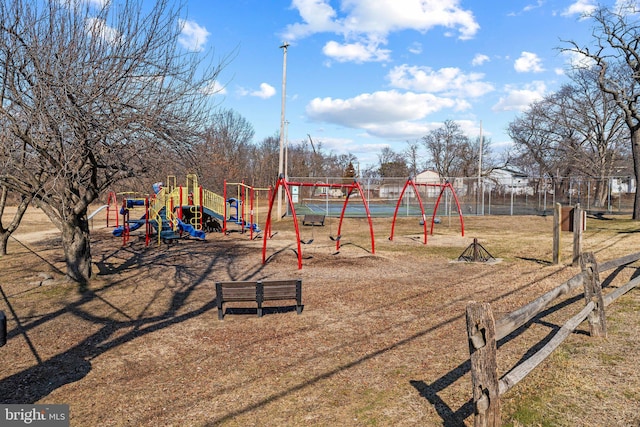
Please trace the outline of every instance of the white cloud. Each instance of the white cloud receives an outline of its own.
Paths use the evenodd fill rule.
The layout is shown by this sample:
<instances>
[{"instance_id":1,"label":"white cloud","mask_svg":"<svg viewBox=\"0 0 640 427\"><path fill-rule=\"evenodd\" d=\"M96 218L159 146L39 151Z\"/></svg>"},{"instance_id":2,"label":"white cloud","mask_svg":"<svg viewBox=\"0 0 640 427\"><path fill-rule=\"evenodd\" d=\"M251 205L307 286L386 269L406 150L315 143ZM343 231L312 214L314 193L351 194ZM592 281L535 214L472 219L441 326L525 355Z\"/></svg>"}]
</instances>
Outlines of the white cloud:
<instances>
[{"instance_id":1,"label":"white cloud","mask_svg":"<svg viewBox=\"0 0 640 427\"><path fill-rule=\"evenodd\" d=\"M85 30L93 37L98 37L103 39L109 43L115 43L120 37L120 33L114 28L107 25L103 19L96 18L92 18L94 17L85 19Z\"/></svg>"},{"instance_id":2,"label":"white cloud","mask_svg":"<svg viewBox=\"0 0 640 427\"><path fill-rule=\"evenodd\" d=\"M329 0L293 0L292 7L297 10L304 22L288 25L284 34L286 40L295 40L318 32L330 32L347 34L364 34L371 33L381 35L385 35L393 31L398 31L410 29L425 32L435 27L439 26L458 29L461 39L467 39L473 37L479 28L479 24L474 19L473 12L459 8L459 0L378 0L374 2L367 0L346 0L342 2L341 11L346 12L344 16L338 17L338 13L330 4Z\"/></svg>"},{"instance_id":3,"label":"white cloud","mask_svg":"<svg viewBox=\"0 0 640 427\"><path fill-rule=\"evenodd\" d=\"M535 9L540 8L544 3L544 1L542 0L538 0L537 3L533 4L526 5L523 9L523 12L528 12Z\"/></svg>"},{"instance_id":4,"label":"white cloud","mask_svg":"<svg viewBox=\"0 0 640 427\"><path fill-rule=\"evenodd\" d=\"M429 115L446 108L461 108L466 106L454 99L438 97L432 94L403 93L394 90L362 94L348 99L318 98L313 99L306 107L307 116L314 121L330 123L350 128L365 130L368 135L386 138L418 138L426 133L425 124L418 121Z\"/></svg>"},{"instance_id":5,"label":"white cloud","mask_svg":"<svg viewBox=\"0 0 640 427\"><path fill-rule=\"evenodd\" d=\"M249 95L256 97L263 98L261 99L266 99L270 98L275 95L276 91L274 87L266 83L261 83L260 85L260 89L255 91L250 92Z\"/></svg>"},{"instance_id":6,"label":"white cloud","mask_svg":"<svg viewBox=\"0 0 640 427\"><path fill-rule=\"evenodd\" d=\"M409 46L408 51L413 54L421 54L423 50L422 45L421 43L415 42Z\"/></svg>"},{"instance_id":7,"label":"white cloud","mask_svg":"<svg viewBox=\"0 0 640 427\"><path fill-rule=\"evenodd\" d=\"M339 62L348 62L350 61L358 63L376 61L376 62L389 60L389 50L379 49L377 45L372 43L366 45L361 43L340 44L334 41L330 41L323 47L323 53L327 56Z\"/></svg>"},{"instance_id":8,"label":"white cloud","mask_svg":"<svg viewBox=\"0 0 640 427\"><path fill-rule=\"evenodd\" d=\"M587 15L593 12L597 7L595 0L577 0L577 1L568 6L560 15L567 16L575 16L573 15L583 16Z\"/></svg>"},{"instance_id":9,"label":"white cloud","mask_svg":"<svg viewBox=\"0 0 640 427\"><path fill-rule=\"evenodd\" d=\"M446 96L469 97L480 97L494 90L494 87L489 83L482 81L484 74L480 73L473 73L465 74L459 68L449 67L440 69L436 71L428 67L410 66L406 64L392 68L386 77L390 80L392 86L398 88L423 92L441 93Z\"/></svg>"},{"instance_id":10,"label":"white cloud","mask_svg":"<svg viewBox=\"0 0 640 427\"><path fill-rule=\"evenodd\" d=\"M518 88L511 86L504 87L507 94L505 97L501 97L496 105L492 107L492 111L524 111L528 109L533 102L541 100L544 96L546 89L545 83L541 81L536 81L522 88Z\"/></svg>"},{"instance_id":11,"label":"white cloud","mask_svg":"<svg viewBox=\"0 0 640 427\"><path fill-rule=\"evenodd\" d=\"M334 20L337 14L327 1L323 0L293 0L292 4L292 8L297 9L304 23L291 24L287 26L287 30L283 34L284 40L291 41L311 35L315 33L328 32L339 32L340 28L340 24Z\"/></svg>"},{"instance_id":12,"label":"white cloud","mask_svg":"<svg viewBox=\"0 0 640 427\"><path fill-rule=\"evenodd\" d=\"M205 89L204 92L208 95L224 95L228 92L227 91L226 87L220 84L216 81L212 81Z\"/></svg>"},{"instance_id":13,"label":"white cloud","mask_svg":"<svg viewBox=\"0 0 640 427\"><path fill-rule=\"evenodd\" d=\"M518 72L540 72L544 71L541 59L534 53L523 51L520 57L515 61L514 65L514 69Z\"/></svg>"},{"instance_id":14,"label":"white cloud","mask_svg":"<svg viewBox=\"0 0 640 427\"><path fill-rule=\"evenodd\" d=\"M583 68L588 69L594 66L595 64L594 60L578 52L564 51L561 53L565 56L567 64L570 69L579 68Z\"/></svg>"},{"instance_id":15,"label":"white cloud","mask_svg":"<svg viewBox=\"0 0 640 427\"><path fill-rule=\"evenodd\" d=\"M440 98L431 94L401 93L393 90L375 92L370 94L366 93L349 99L315 98L307 105L306 110L309 117L314 120L340 124L349 127L356 128L378 123L391 123L403 120L416 120L424 117L443 108L450 108L456 105L454 100L446 98Z\"/></svg>"},{"instance_id":16,"label":"white cloud","mask_svg":"<svg viewBox=\"0 0 640 427\"><path fill-rule=\"evenodd\" d=\"M75 0L56 0L57 3L69 9L88 6L101 9L106 6L109 2L109 0L86 0L83 2L78 2Z\"/></svg>"},{"instance_id":17,"label":"white cloud","mask_svg":"<svg viewBox=\"0 0 640 427\"><path fill-rule=\"evenodd\" d=\"M474 66L479 66L491 60L490 59L488 55L483 54L476 54L472 60L471 64Z\"/></svg>"},{"instance_id":18,"label":"white cloud","mask_svg":"<svg viewBox=\"0 0 640 427\"><path fill-rule=\"evenodd\" d=\"M337 46L352 46L355 39L359 42L354 45L367 46L367 52L379 53L368 56L369 60L380 60L380 52L388 58L388 51L379 50L377 46L385 44L388 35L393 32L412 30L424 33L437 27L446 28L447 34L456 29L459 39L469 39L475 36L480 27L471 11L462 9L459 5L460 0L342 0L339 12L332 7L329 0L293 0L292 7L298 10L303 22L288 25L282 35L284 40L293 41L318 33L333 33L344 37L344 43L332 42ZM362 61L363 56L355 55L356 59ZM349 54L340 57L347 60Z\"/></svg>"},{"instance_id":19,"label":"white cloud","mask_svg":"<svg viewBox=\"0 0 640 427\"><path fill-rule=\"evenodd\" d=\"M345 154L353 150L349 149L353 146L354 142L353 139L348 138L344 137L321 137L314 135L313 139L315 144L321 144L323 149L334 152L340 154Z\"/></svg>"},{"instance_id":20,"label":"white cloud","mask_svg":"<svg viewBox=\"0 0 640 427\"><path fill-rule=\"evenodd\" d=\"M372 124L366 127L367 132L369 135L385 139L398 140L416 139L425 135L435 128L437 128L429 123L421 122L401 121L390 124Z\"/></svg>"},{"instance_id":21,"label":"white cloud","mask_svg":"<svg viewBox=\"0 0 640 427\"><path fill-rule=\"evenodd\" d=\"M206 28L201 26L194 21L190 20L184 20L180 19L180 24L182 28L178 41L185 49L193 51L201 51L206 43L207 39L210 35Z\"/></svg>"}]
</instances>

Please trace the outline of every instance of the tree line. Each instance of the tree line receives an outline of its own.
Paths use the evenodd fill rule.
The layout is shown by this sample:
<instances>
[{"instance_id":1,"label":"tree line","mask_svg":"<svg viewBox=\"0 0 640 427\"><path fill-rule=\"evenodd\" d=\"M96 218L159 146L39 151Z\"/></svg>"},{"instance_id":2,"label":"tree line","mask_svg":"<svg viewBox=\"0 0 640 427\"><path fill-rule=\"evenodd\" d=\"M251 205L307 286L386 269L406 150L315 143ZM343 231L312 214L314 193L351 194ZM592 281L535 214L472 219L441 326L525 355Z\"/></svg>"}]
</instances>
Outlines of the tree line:
<instances>
[{"instance_id":1,"label":"tree line","mask_svg":"<svg viewBox=\"0 0 640 427\"><path fill-rule=\"evenodd\" d=\"M42 209L61 232L69 279L86 286L91 277L91 255L87 209L108 191L135 190L148 193L152 183L167 176L196 173L204 187L221 193L224 180L265 187L275 184L280 148L278 133L256 142L254 128L239 112L211 105L211 89L220 71L230 63L230 56L214 61L211 54L187 51L178 44L183 7L168 0L160 0L148 11L142 8L142 0L129 0L97 6L82 2L45 1L44 8L38 0L0 0L0 239L0 255L6 254L7 240L18 226L27 206L33 204ZM408 177L430 168L443 177L475 177L495 167L509 165L538 176L560 179L577 174L596 178L632 172L637 177L640 172L640 117L637 106L640 78L640 24L631 18L637 11L612 11L604 7L593 13L593 46L584 47L567 40L563 51L579 54L590 61L574 66L568 84L537 102L508 125L514 147L499 155L492 153L490 140L467 136L455 120L448 120L416 141L407 141L404 150L383 149L378 155L378 164L357 171L358 159L352 154L334 154L311 136L287 144L287 173L293 177ZM3 224L5 206L10 202L17 205L16 216ZM640 219L637 193L633 219Z\"/></svg>"}]
</instances>

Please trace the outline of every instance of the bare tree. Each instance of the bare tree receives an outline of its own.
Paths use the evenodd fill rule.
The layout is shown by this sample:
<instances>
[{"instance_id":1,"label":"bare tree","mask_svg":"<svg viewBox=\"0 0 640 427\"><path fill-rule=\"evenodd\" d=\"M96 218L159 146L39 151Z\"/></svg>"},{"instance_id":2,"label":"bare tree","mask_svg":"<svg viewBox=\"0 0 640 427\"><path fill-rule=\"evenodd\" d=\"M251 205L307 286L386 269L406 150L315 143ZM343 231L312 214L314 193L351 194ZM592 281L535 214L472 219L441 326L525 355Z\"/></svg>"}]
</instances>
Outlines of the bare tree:
<instances>
[{"instance_id":1,"label":"bare tree","mask_svg":"<svg viewBox=\"0 0 640 427\"><path fill-rule=\"evenodd\" d=\"M223 109L214 114L211 125L205 131L203 141L197 144L197 159L195 159L193 168L197 170L202 182L207 188L222 193L223 181L237 182L246 181L250 183L252 172L249 160L252 149L252 141L255 133L252 125L242 116L234 110Z\"/></svg>"},{"instance_id":2,"label":"bare tree","mask_svg":"<svg viewBox=\"0 0 640 427\"><path fill-rule=\"evenodd\" d=\"M430 132L422 138L423 143L427 151L435 169L441 177L448 178L458 176L464 176L465 166L469 164L467 158L473 155L473 151L470 139L462 131L459 125L455 122L451 120L445 120L443 126Z\"/></svg>"},{"instance_id":3,"label":"bare tree","mask_svg":"<svg viewBox=\"0 0 640 427\"><path fill-rule=\"evenodd\" d=\"M279 147L279 136L275 134L272 136L267 137L258 143L253 145L251 153L248 160L252 172L250 184L259 187L267 187L275 184L278 177Z\"/></svg>"},{"instance_id":4,"label":"bare tree","mask_svg":"<svg viewBox=\"0 0 640 427\"><path fill-rule=\"evenodd\" d=\"M557 92L546 96L509 125L509 134L514 142L515 151L520 153L515 160L522 165L528 165L529 172L555 178L559 190L569 185L568 177L575 175L594 178L596 184L593 192L594 206L602 206L606 200L608 187L605 178L611 175L622 158L623 148L622 143L627 134L622 115L609 95L600 90L596 76L591 70L576 70L571 76L574 83L565 85ZM530 167L537 164L537 170Z\"/></svg>"},{"instance_id":5,"label":"bare tree","mask_svg":"<svg viewBox=\"0 0 640 427\"><path fill-rule=\"evenodd\" d=\"M635 3L629 2L627 6L615 11L605 8L598 9L590 16L595 22L593 33L594 46L590 47L581 45L574 41L567 41L570 47L561 49L567 52L576 53L591 61L598 77L598 83L602 91L611 96L623 114L625 123L629 131L636 182L640 182L640 114L638 102L640 94L640 23L637 19L638 10ZM640 220L640 193L636 191L634 200L633 219ZM581 63L580 68L586 66Z\"/></svg>"},{"instance_id":6,"label":"bare tree","mask_svg":"<svg viewBox=\"0 0 640 427\"><path fill-rule=\"evenodd\" d=\"M407 165L404 157L401 153L397 153L389 147L384 147L378 156L379 164L379 175L382 177L408 177L409 173L409 169Z\"/></svg>"},{"instance_id":7,"label":"bare tree","mask_svg":"<svg viewBox=\"0 0 640 427\"><path fill-rule=\"evenodd\" d=\"M595 179L594 206L604 206L608 193L608 187L606 178L613 175L617 167L624 158L625 149L628 144L628 131L621 111L615 104L611 96L599 89L597 75L590 70L581 69L575 71L572 75L573 84L562 88L558 93L562 98L562 106L564 121L568 127L574 129L582 142L575 156L577 167L581 175Z\"/></svg>"},{"instance_id":8,"label":"bare tree","mask_svg":"<svg viewBox=\"0 0 640 427\"><path fill-rule=\"evenodd\" d=\"M0 181L0 256L7 255L7 250L8 240L17 229L33 197L12 191L4 184ZM23 159L15 156L16 148L15 144L20 144L8 132L4 131L0 133L0 170L8 172L18 169ZM10 214L6 215L9 201L17 202L15 211L11 220L7 223L3 221L3 218L8 218Z\"/></svg>"},{"instance_id":9,"label":"bare tree","mask_svg":"<svg viewBox=\"0 0 640 427\"><path fill-rule=\"evenodd\" d=\"M357 156L351 153L334 156L333 154L329 160L336 168L341 171L340 174L341 176L349 178L358 178L358 171L353 164L358 164Z\"/></svg>"},{"instance_id":10,"label":"bare tree","mask_svg":"<svg viewBox=\"0 0 640 427\"><path fill-rule=\"evenodd\" d=\"M419 173L421 168L420 161L420 144L417 140L411 142L407 140L407 145L404 154L407 161L407 167L408 165L410 176L415 177Z\"/></svg>"},{"instance_id":11,"label":"bare tree","mask_svg":"<svg viewBox=\"0 0 640 427\"><path fill-rule=\"evenodd\" d=\"M20 199L16 207L16 211L14 212L12 220L5 226L3 223L2 218L5 212L6 207L9 194L9 190L5 185L0 185L0 256L3 256L7 254L7 249L8 241L11 236L17 229L31 201L31 198L25 195L19 195Z\"/></svg>"},{"instance_id":12,"label":"bare tree","mask_svg":"<svg viewBox=\"0 0 640 427\"><path fill-rule=\"evenodd\" d=\"M108 1L101 7L94 7L94 2L76 1L0 0L0 80L1 84L0 122L21 144L14 156L24 159L24 167L1 172L0 181L11 190L31 196L61 231L68 277L82 285L86 285L91 276L91 255L87 211L89 204L112 185L125 178L146 175L150 170L148 158L172 151L178 157L187 155L207 121L210 88L224 61L212 67L202 62L209 56L186 50L179 45L181 8L173 8L168 0L157 0L148 13L141 0Z\"/></svg>"}]
</instances>

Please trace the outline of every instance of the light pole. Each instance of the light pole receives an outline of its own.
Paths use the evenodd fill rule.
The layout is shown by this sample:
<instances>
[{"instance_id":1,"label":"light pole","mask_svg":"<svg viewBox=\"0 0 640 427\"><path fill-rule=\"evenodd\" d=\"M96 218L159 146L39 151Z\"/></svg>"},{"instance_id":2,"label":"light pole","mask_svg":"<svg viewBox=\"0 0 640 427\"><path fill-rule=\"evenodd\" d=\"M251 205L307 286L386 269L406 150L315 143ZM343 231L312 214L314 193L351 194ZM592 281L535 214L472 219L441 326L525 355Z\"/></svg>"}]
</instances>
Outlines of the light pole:
<instances>
[{"instance_id":1,"label":"light pole","mask_svg":"<svg viewBox=\"0 0 640 427\"><path fill-rule=\"evenodd\" d=\"M287 52L289 44L286 41L280 47L283 51L283 68L282 89L281 112L280 134L279 141L279 162L278 179L283 176L283 168L284 156L283 152L284 142L285 112L286 90L286 66ZM278 192L277 196L278 202L277 204L278 218L282 218L282 186L278 186Z\"/></svg>"},{"instance_id":2,"label":"light pole","mask_svg":"<svg viewBox=\"0 0 640 427\"><path fill-rule=\"evenodd\" d=\"M284 173L285 181L288 181L289 177L288 176L288 145L289 147L288 133L289 121L285 119L285 145L284 166Z\"/></svg>"},{"instance_id":3,"label":"light pole","mask_svg":"<svg viewBox=\"0 0 640 427\"><path fill-rule=\"evenodd\" d=\"M483 207L484 199L482 180L482 167L483 145L482 121L480 121L479 149L478 169L477 190L477 196L476 215L480 214L484 215L484 209L480 209Z\"/></svg>"}]
</instances>

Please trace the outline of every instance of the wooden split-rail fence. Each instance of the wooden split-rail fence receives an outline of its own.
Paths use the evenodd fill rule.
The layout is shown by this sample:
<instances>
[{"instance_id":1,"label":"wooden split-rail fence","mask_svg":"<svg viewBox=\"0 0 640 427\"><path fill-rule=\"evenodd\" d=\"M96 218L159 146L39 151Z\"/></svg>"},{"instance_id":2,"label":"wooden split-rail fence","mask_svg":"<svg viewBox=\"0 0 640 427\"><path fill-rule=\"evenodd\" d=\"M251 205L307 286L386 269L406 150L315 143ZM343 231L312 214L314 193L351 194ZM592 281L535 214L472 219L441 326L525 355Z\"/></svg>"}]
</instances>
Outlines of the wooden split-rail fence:
<instances>
[{"instance_id":1,"label":"wooden split-rail fence","mask_svg":"<svg viewBox=\"0 0 640 427\"><path fill-rule=\"evenodd\" d=\"M554 289L496 321L489 303L469 302L466 309L467 331L470 353L472 387L475 427L494 426L501 425L500 406L500 397L523 379L558 347L586 318L589 322L590 335L594 337L606 337L606 323L605 308L640 283L640 277L635 278L604 296L602 290L599 273L632 263L640 259L640 252L598 264L593 253L583 253L580 257L581 272ZM547 344L528 359L500 377L497 371L497 342L524 325L539 314L558 298L580 287L584 287L585 306L565 323Z\"/></svg>"}]
</instances>

